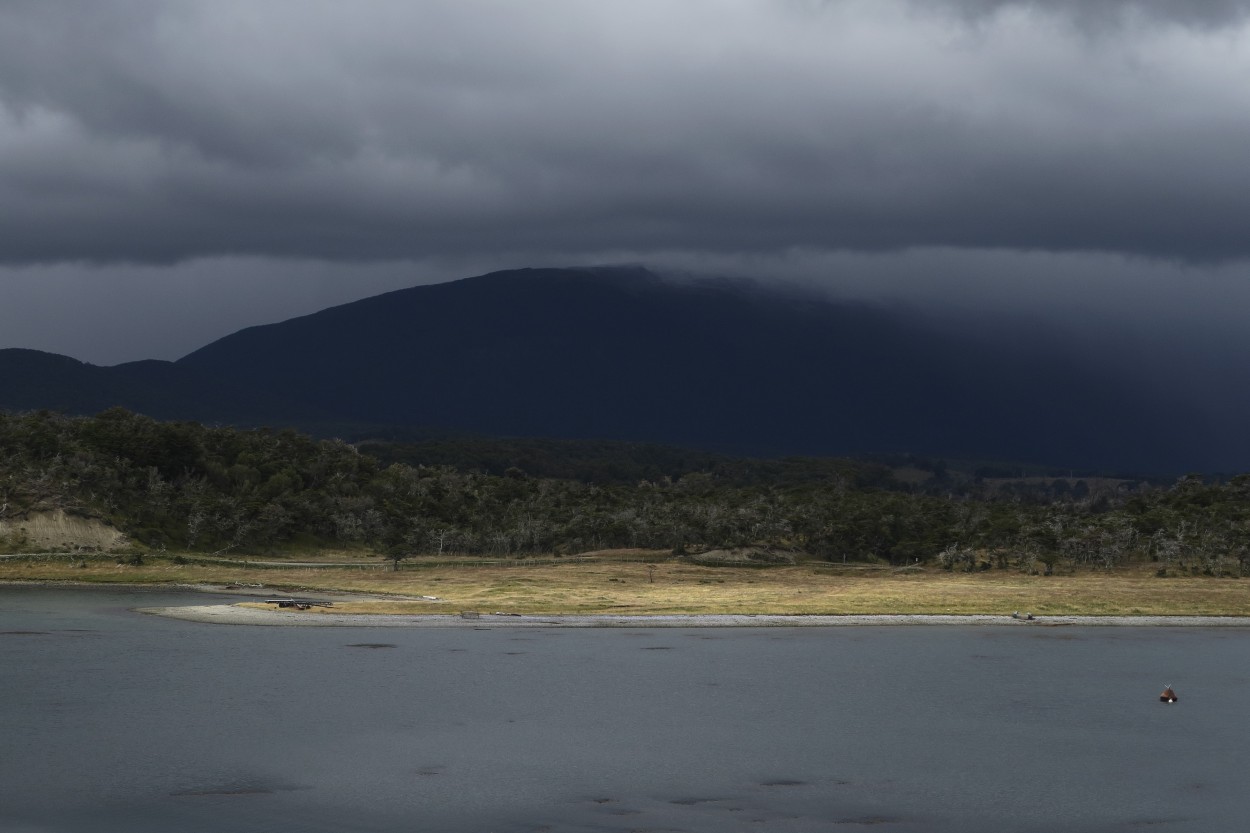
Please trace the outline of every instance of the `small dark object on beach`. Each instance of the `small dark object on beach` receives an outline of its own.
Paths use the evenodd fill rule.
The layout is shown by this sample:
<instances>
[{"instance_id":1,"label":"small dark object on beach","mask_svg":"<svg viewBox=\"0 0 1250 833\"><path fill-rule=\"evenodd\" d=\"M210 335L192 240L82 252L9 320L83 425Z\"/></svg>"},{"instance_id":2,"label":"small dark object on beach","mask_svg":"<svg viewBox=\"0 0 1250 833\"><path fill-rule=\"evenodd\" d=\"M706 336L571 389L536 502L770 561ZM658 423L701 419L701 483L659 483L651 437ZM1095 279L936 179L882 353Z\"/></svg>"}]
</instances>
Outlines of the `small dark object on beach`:
<instances>
[{"instance_id":1,"label":"small dark object on beach","mask_svg":"<svg viewBox=\"0 0 1250 833\"><path fill-rule=\"evenodd\" d=\"M1015 619L1029 621L1034 621L1034 616L1030 613L1021 613L1018 611L1014 611L1011 618Z\"/></svg>"},{"instance_id":2,"label":"small dark object on beach","mask_svg":"<svg viewBox=\"0 0 1250 833\"><path fill-rule=\"evenodd\" d=\"M1170 703L1174 703L1178 701L1178 697L1171 686L1167 686L1161 694L1159 698L1161 702Z\"/></svg>"},{"instance_id":3,"label":"small dark object on beach","mask_svg":"<svg viewBox=\"0 0 1250 833\"><path fill-rule=\"evenodd\" d=\"M263 600L267 603L275 604L280 608L294 608L300 610L309 610L312 606L327 607L332 607L334 603L325 601L310 599L284 598L270 598Z\"/></svg>"}]
</instances>

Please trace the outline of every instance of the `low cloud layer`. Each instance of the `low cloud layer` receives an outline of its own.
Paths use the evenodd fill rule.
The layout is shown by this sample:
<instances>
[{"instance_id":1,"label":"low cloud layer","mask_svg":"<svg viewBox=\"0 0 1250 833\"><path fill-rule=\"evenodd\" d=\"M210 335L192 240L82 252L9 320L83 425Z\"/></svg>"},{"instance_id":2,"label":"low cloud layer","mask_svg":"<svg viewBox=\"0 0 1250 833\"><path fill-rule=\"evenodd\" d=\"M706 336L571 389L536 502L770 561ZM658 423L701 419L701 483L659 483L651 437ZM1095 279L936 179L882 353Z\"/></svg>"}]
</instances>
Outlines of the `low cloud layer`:
<instances>
[{"instance_id":1,"label":"low cloud layer","mask_svg":"<svg viewBox=\"0 0 1250 833\"><path fill-rule=\"evenodd\" d=\"M1242 163L1250 121L1250 28L1241 2L1048 3L869 0L514 4L481 0L361 3L129 0L116 3L9 3L0 8L0 208L5 218L5 262L167 262L219 256L377 260L515 252L682 249L746 253L794 247L881 250L924 246L1121 252L1188 259L1237 259L1250 253L1240 218L1250 211L1250 169Z\"/></svg>"}]
</instances>

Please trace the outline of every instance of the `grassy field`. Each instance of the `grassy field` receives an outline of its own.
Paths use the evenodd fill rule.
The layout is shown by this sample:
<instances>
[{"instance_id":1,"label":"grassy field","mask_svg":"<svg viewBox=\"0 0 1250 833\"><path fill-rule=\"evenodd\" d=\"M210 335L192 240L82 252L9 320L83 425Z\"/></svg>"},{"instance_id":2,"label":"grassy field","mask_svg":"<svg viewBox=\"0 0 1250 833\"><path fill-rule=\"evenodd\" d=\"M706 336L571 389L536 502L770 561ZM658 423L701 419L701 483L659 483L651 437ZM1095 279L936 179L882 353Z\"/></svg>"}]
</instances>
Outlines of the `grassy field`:
<instances>
[{"instance_id":1,"label":"grassy field","mask_svg":"<svg viewBox=\"0 0 1250 833\"><path fill-rule=\"evenodd\" d=\"M529 566L486 566L443 562L437 566L407 565L398 572L378 568L378 559L359 560L357 567L256 567L241 563L185 564L150 558L141 566L117 564L111 557L75 562L65 558L0 559L0 581L72 581L94 583L261 585L274 591L309 593L343 591L373 595L379 598L339 603L329 612L447 613L467 610L544 614L738 613L743 614L1006 614L1016 610L1042 615L1250 615L1250 580L1206 577L1157 577L1150 565L1046 577L999 570L972 574L944 572L938 569L895 571L877 566L811 564L763 569L701 567L654 554L654 570L637 551L570 564L547 561ZM417 600L418 596L437 596L439 601Z\"/></svg>"}]
</instances>

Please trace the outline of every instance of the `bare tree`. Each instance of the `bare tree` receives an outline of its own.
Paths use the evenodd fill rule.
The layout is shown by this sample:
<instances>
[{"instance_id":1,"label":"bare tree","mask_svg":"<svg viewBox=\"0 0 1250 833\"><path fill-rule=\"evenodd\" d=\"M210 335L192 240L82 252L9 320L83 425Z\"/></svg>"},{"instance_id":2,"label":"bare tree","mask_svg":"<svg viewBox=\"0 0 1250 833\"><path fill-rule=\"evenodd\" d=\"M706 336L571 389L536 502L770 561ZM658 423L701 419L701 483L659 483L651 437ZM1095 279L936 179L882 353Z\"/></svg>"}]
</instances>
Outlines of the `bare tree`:
<instances>
[{"instance_id":1,"label":"bare tree","mask_svg":"<svg viewBox=\"0 0 1250 833\"><path fill-rule=\"evenodd\" d=\"M430 542L436 549L436 554L441 557L445 554L456 539L456 531L450 527L442 526L428 531L427 536Z\"/></svg>"}]
</instances>

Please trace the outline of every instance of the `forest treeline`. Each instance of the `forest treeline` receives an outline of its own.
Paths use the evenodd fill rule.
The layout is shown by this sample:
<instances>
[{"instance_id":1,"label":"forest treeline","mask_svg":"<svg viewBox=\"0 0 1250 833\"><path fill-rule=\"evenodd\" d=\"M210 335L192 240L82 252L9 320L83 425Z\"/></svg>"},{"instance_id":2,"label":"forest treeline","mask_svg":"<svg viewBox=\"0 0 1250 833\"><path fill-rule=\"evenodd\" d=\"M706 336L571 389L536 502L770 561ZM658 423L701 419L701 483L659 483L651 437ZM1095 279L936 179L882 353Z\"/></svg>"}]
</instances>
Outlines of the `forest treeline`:
<instances>
[{"instance_id":1,"label":"forest treeline","mask_svg":"<svg viewBox=\"0 0 1250 833\"><path fill-rule=\"evenodd\" d=\"M117 408L92 417L0 412L0 519L59 509L108 521L145 548L190 552L280 553L319 547L355 547L394 557L457 553L498 556L559 555L621 547L690 550L756 546L834 561L926 562L957 571L1009 567L1048 572L1063 566L1114 567L1128 560L1154 560L1162 573L1250 574L1250 474L1212 483L1191 475L1169 484L1102 478L997 478L948 471L945 462L921 458L744 460L706 453L618 443L569 446L553 441L488 441L402 445L316 440L291 430L251 430L157 421ZM9 538L0 547L20 551L23 542Z\"/></svg>"}]
</instances>

